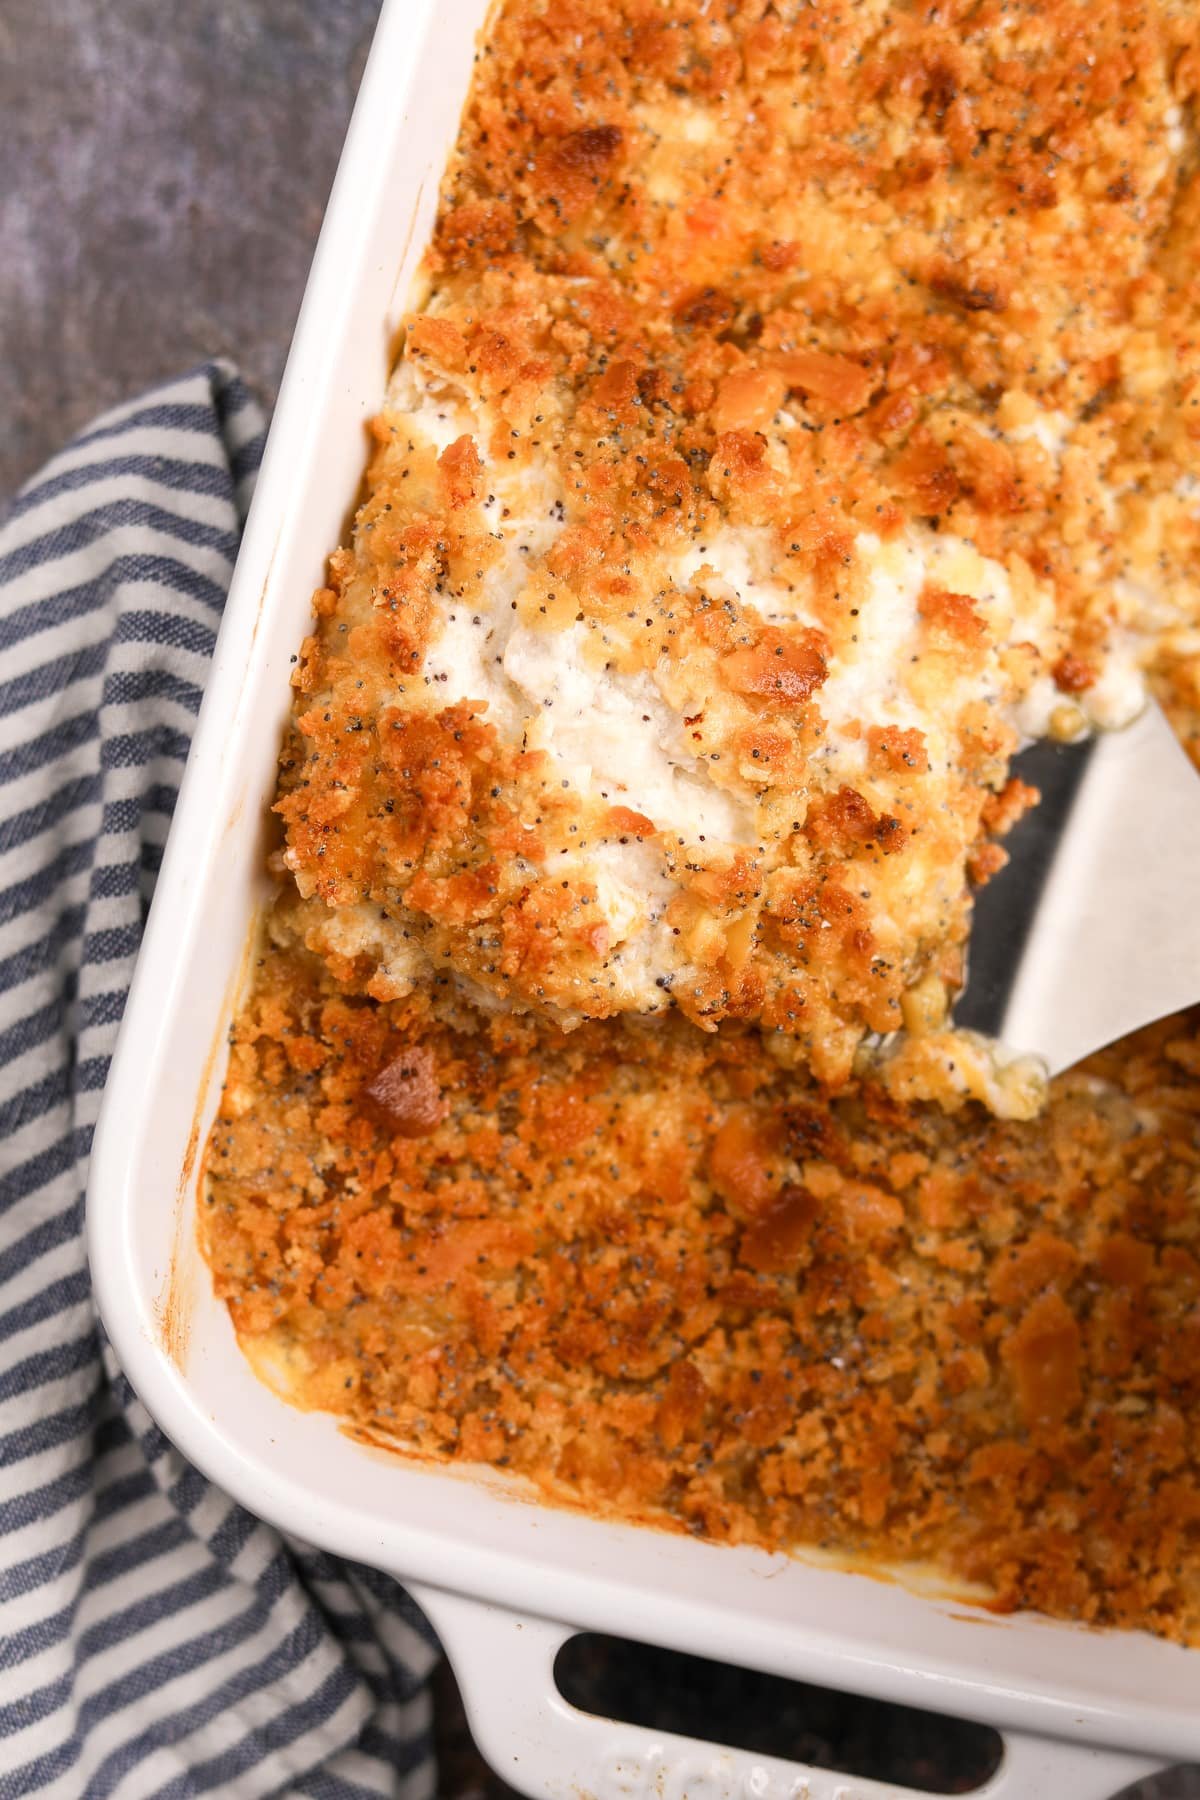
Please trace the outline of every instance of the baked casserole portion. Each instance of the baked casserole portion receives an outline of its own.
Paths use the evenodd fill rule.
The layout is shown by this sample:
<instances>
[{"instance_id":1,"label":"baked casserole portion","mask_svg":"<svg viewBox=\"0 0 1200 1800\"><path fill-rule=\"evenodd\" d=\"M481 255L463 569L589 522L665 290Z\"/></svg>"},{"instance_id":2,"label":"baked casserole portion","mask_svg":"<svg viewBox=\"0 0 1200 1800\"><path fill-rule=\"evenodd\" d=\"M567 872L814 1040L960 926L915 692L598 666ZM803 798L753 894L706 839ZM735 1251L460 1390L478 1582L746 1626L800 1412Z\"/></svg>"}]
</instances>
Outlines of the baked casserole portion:
<instances>
[{"instance_id":1,"label":"baked casserole portion","mask_svg":"<svg viewBox=\"0 0 1200 1800\"><path fill-rule=\"evenodd\" d=\"M1127 723L1143 702L1142 666L1157 642L1192 628L1200 505L1196 426L1194 8L1030 7L533 5L500 9L449 171L423 308L410 319L351 546L338 554L297 679L302 698L283 776L288 868L309 907L308 941L387 999L446 973L475 1005L536 1009L562 1022L677 1009L697 1026L755 1020L783 1057L842 1081L863 1038L907 1023L935 1024L960 977L972 888L1004 860L996 839L1031 798L1007 773L1021 737Z\"/></svg>"},{"instance_id":2,"label":"baked casserole portion","mask_svg":"<svg viewBox=\"0 0 1200 1800\"><path fill-rule=\"evenodd\" d=\"M1164 1022L1059 1078L1032 1122L1029 1091L945 1031L977 886L1003 863L1003 833L1033 799L1008 769L1023 738L1120 727L1154 690L1200 762L1200 175L1196 131L1200 22L1195 4L795 4L793 0L504 0L493 18L445 185L423 302L409 319L351 542L336 554L296 671L296 718L281 761L279 883L208 1153L203 1232L216 1283L255 1366L301 1403L331 1408L372 1440L510 1470L555 1500L721 1539L933 1568L978 1599L1200 1641L1200 1014ZM903 1025L901 1050L884 1062L862 1051Z\"/></svg>"}]
</instances>

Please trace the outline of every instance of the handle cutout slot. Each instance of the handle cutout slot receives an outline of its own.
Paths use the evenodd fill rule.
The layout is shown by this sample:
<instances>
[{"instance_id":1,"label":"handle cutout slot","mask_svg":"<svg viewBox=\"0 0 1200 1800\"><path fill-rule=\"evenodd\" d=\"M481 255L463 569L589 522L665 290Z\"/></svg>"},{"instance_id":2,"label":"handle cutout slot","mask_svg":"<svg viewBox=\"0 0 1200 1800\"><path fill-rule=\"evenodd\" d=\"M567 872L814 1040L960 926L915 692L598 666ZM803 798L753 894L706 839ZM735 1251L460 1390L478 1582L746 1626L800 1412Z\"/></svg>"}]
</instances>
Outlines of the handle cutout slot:
<instances>
[{"instance_id":1,"label":"handle cutout slot","mask_svg":"<svg viewBox=\"0 0 1200 1800\"><path fill-rule=\"evenodd\" d=\"M736 1749L831 1770L853 1777L888 1782L928 1794L968 1794L981 1788L997 1770L1003 1757L1003 1742L996 1730L969 1721L820 1687L601 1634L582 1633L565 1643L555 1659L554 1679L561 1697L581 1711L654 1730L667 1731Z\"/></svg>"}]
</instances>

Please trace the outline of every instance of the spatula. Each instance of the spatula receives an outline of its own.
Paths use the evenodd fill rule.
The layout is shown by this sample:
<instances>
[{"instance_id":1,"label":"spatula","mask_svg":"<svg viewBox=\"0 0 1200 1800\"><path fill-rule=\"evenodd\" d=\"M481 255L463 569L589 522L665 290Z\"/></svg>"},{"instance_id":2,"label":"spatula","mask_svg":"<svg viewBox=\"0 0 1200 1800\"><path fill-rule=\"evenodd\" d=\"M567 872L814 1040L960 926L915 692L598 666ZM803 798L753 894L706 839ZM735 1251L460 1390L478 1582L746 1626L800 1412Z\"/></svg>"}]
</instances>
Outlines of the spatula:
<instances>
[{"instance_id":1,"label":"spatula","mask_svg":"<svg viewBox=\"0 0 1200 1800\"><path fill-rule=\"evenodd\" d=\"M1042 800L1003 840L1012 860L976 897L966 986L955 1009L955 1022L997 1038L1014 1051L1036 1053L1054 1074L1128 1032L1200 998L1200 780L1157 705L1150 704L1134 724L1069 747L1038 743L1015 759L1013 771L1042 792Z\"/></svg>"}]
</instances>

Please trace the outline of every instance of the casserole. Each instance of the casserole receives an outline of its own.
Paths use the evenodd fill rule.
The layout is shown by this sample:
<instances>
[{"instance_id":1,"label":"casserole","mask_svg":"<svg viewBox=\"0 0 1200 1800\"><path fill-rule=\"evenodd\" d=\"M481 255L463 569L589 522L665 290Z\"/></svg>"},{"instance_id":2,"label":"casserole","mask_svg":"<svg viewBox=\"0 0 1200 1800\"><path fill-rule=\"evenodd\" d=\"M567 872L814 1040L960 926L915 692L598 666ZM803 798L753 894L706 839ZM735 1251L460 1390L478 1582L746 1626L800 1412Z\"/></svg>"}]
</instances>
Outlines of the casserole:
<instances>
[{"instance_id":1,"label":"casserole","mask_svg":"<svg viewBox=\"0 0 1200 1800\"><path fill-rule=\"evenodd\" d=\"M292 1410L258 1382L239 1353L225 1309L214 1300L194 1242L198 1147L207 1136L222 1071L219 1046L237 1000L245 945L265 892L261 822L274 787L279 737L288 708L291 652L306 626L310 596L359 486L363 423L382 398L391 338L409 298L470 71L482 0L392 0L383 15L305 302L97 1135L89 1199L89 1240L100 1309L128 1376L169 1435L213 1479L281 1528L401 1575L428 1608L461 1671L472 1721L491 1760L530 1792L882 1793L881 1788L596 1722L561 1703L552 1684L553 1653L573 1627L613 1631L789 1675L982 1718L1015 1733L988 1794L1108 1794L1149 1767L1146 1756L1200 1753L1200 1730L1190 1708L1194 1661L1188 1652L1150 1638L1089 1634L1031 1619L983 1620L953 1601L802 1561L701 1544L518 1503L498 1482L404 1462L350 1440L331 1419Z\"/></svg>"}]
</instances>

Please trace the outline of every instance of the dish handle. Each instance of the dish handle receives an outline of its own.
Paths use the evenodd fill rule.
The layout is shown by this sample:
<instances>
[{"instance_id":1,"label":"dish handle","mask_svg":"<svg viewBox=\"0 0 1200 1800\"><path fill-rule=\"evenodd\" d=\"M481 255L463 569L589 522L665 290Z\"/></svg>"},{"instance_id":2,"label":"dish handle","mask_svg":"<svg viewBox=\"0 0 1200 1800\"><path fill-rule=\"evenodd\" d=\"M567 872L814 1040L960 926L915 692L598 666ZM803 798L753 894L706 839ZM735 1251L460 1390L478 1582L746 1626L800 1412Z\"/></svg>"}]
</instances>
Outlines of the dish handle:
<instances>
[{"instance_id":1,"label":"dish handle","mask_svg":"<svg viewBox=\"0 0 1200 1800\"><path fill-rule=\"evenodd\" d=\"M558 1651L576 1632L569 1626L513 1612L443 1590L408 1583L410 1592L435 1625L459 1682L470 1727L479 1749L503 1780L525 1794L551 1800L919 1800L915 1790L817 1769L583 1713L558 1693L553 1672ZM1143 1757L1052 1739L1005 1732L1003 1759L995 1774L974 1793L977 1800L1108 1800L1162 1766Z\"/></svg>"}]
</instances>

